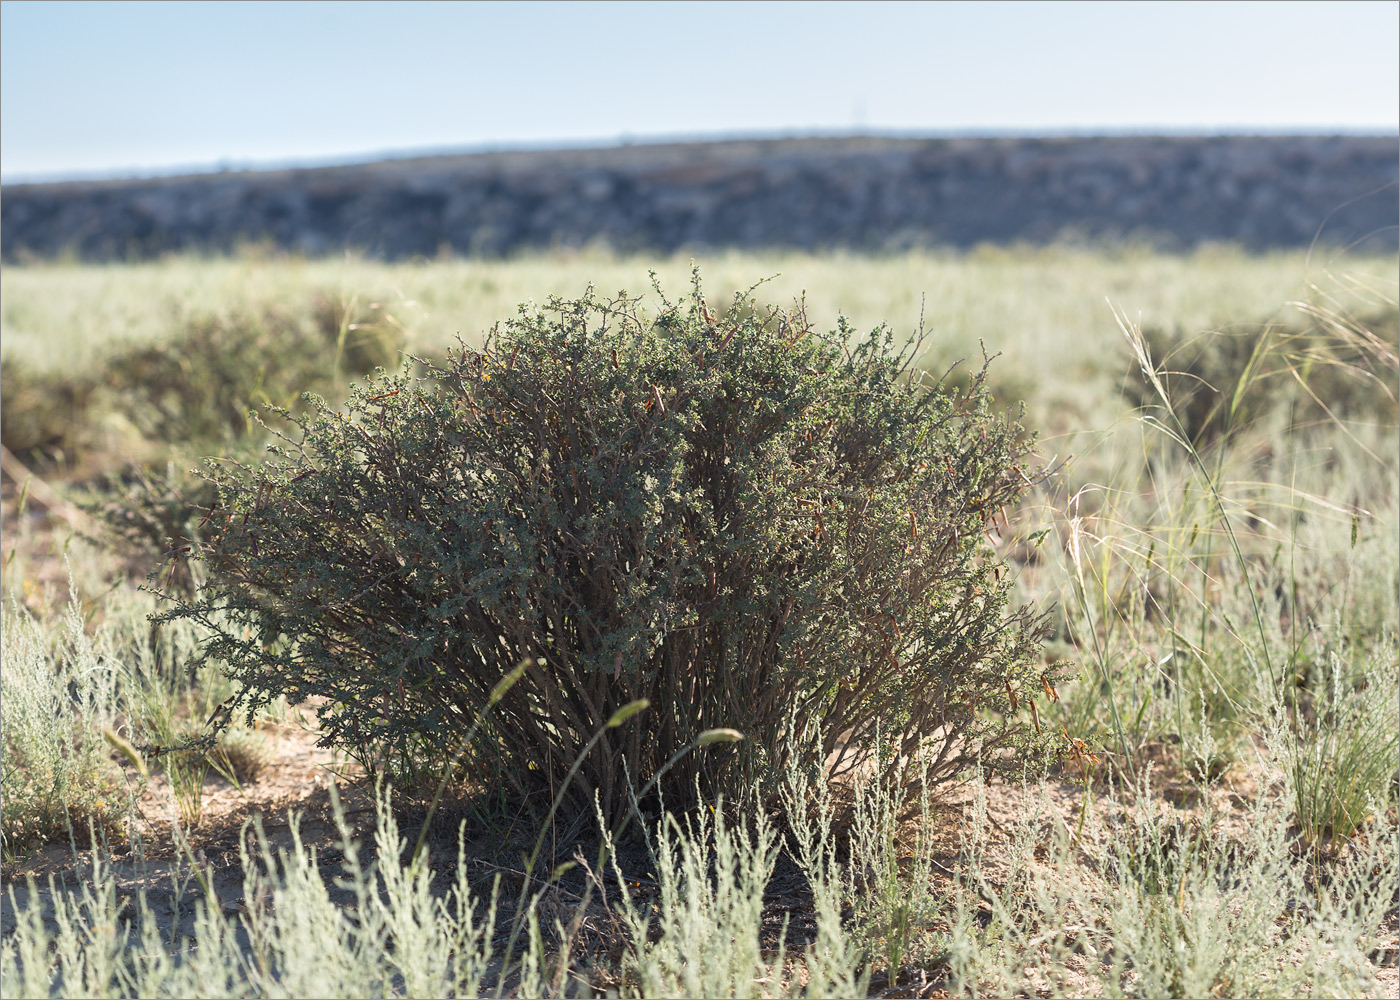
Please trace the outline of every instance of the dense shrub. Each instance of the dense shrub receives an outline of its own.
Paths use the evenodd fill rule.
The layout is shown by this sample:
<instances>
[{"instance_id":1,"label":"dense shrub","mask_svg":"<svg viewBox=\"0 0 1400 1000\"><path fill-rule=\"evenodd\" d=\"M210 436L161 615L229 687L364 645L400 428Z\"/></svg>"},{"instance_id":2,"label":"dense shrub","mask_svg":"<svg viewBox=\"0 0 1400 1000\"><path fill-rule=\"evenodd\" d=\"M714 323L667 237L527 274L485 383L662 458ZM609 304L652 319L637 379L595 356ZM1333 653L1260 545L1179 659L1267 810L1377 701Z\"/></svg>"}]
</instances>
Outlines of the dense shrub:
<instances>
[{"instance_id":1,"label":"dense shrub","mask_svg":"<svg viewBox=\"0 0 1400 1000\"><path fill-rule=\"evenodd\" d=\"M398 363L402 332L369 308L360 309L355 303L336 305L324 296L314 298L307 317L275 308L251 310L230 318L197 317L157 342L116 344L78 365L55 370L42 370L7 357L0 364L0 421L4 445L23 461L42 466L78 466L88 456L102 458L121 435L113 427L126 429L125 457L143 457L181 447L222 450L254 428L248 411L270 404L294 408L305 390L339 397L352 377Z\"/></svg>"},{"instance_id":2,"label":"dense shrub","mask_svg":"<svg viewBox=\"0 0 1400 1000\"><path fill-rule=\"evenodd\" d=\"M1302 325L1261 324L1188 337L1183 331L1144 326L1141 333L1149 355L1164 369L1162 379L1189 440L1198 446L1215 442L1230 431L1278 409L1288 412L1295 426L1345 419L1394 423L1398 412L1395 385L1400 320L1393 309L1358 318L1312 309ZM1136 406L1150 408L1161 403L1149 382L1134 378L1123 385L1126 396Z\"/></svg>"},{"instance_id":3,"label":"dense shrub","mask_svg":"<svg viewBox=\"0 0 1400 1000\"><path fill-rule=\"evenodd\" d=\"M212 582L199 600L175 603L161 619L198 618L214 632L206 650L249 686L250 700L318 695L325 742L406 770L452 754L500 678L524 660L531 666L492 713L471 759L524 797L557 789L587 741L621 705L645 697L651 709L600 739L570 788L570 805L591 814L595 792L612 818L628 809L627 778L640 785L707 727L737 727L748 740L691 753L666 775L667 802L744 787L792 761L836 773L853 767L876 738L898 756L925 755L934 781L976 762L1008 764L1040 746L1007 693L1026 701L1043 685L1034 659L1042 622L1030 609L1008 610L1008 584L984 529L1025 491L1027 453L1017 425L989 411L981 378L957 395L928 382L911 367L918 343L901 348L885 328L858 342L844 324L827 336L811 329L802 310L757 309L742 295L723 321L708 312L697 279L690 299L648 316L636 298L556 300L492 330L481 353L464 349L423 379L387 374L354 391L342 411L321 403L262 467L213 466L224 506L211 514L202 547Z\"/></svg>"},{"instance_id":4,"label":"dense shrub","mask_svg":"<svg viewBox=\"0 0 1400 1000\"><path fill-rule=\"evenodd\" d=\"M0 358L0 443L23 462L44 465L66 463L88 442L88 410L95 387L95 378L71 372L49 374L36 371L32 366L11 357Z\"/></svg>"},{"instance_id":5,"label":"dense shrub","mask_svg":"<svg viewBox=\"0 0 1400 1000\"><path fill-rule=\"evenodd\" d=\"M0 679L4 696L0 700L0 857L7 861L27 850L70 835L82 840L89 833L89 820L97 827L115 828L123 811L126 793L103 738L103 727L113 725L121 704L122 667L113 630L103 627L91 632L76 599L46 623L15 604L6 609L4 628L0 633Z\"/></svg>"},{"instance_id":6,"label":"dense shrub","mask_svg":"<svg viewBox=\"0 0 1400 1000\"><path fill-rule=\"evenodd\" d=\"M291 407L307 389L328 395L344 388L343 374L353 377L397 362L400 342L391 331L371 327L363 332L343 314L328 313L319 299L312 324L277 310L251 312L230 320L211 318L192 321L175 338L150 344L131 346L112 355L102 366L102 383L114 408L122 410L150 441L206 443L227 441L252 429L248 411L268 405Z\"/></svg>"}]
</instances>

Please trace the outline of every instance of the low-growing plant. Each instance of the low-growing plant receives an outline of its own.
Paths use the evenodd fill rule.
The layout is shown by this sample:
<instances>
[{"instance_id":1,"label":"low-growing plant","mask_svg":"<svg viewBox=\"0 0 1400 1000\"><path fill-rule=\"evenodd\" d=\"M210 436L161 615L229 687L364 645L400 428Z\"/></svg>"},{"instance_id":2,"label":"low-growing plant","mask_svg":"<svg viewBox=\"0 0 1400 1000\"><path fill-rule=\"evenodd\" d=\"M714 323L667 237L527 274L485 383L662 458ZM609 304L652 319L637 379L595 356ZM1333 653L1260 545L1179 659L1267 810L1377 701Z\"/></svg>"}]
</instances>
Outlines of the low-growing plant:
<instances>
[{"instance_id":1,"label":"low-growing plant","mask_svg":"<svg viewBox=\"0 0 1400 1000\"><path fill-rule=\"evenodd\" d=\"M315 328L327 344L334 347L333 375L336 379L343 376L358 377L377 368L396 364L399 352L406 340L406 331L402 323L379 302L365 302L357 295L335 298L322 293L315 296L312 314Z\"/></svg>"},{"instance_id":2,"label":"low-growing plant","mask_svg":"<svg viewBox=\"0 0 1400 1000\"><path fill-rule=\"evenodd\" d=\"M1095 661L1080 683L1068 685L1061 713L1073 731L1113 744L1125 762L1154 757L1165 742L1179 747L1183 771L1218 779L1250 749L1249 733L1281 711L1299 724L1318 673L1315 654L1346 645L1351 657L1370 647L1388 648L1394 601L1356 606L1352 592L1379 595L1385 586L1352 587L1361 559L1383 580L1396 578L1393 548L1371 543L1393 508L1394 457L1378 444L1394 425L1395 316L1393 306L1371 310L1368 321L1304 303L1292 303L1310 319L1307 328L1274 326L1201 338L1188 349L1118 317L1137 364L1140 442L1111 438L1094 464L1103 479L1084 482L1057 502L1068 519L1063 576L1069 582L1064 633ZM1351 552L1336 544L1350 526ZM1063 481L1084 475L1073 467Z\"/></svg>"},{"instance_id":3,"label":"low-growing plant","mask_svg":"<svg viewBox=\"0 0 1400 1000\"><path fill-rule=\"evenodd\" d=\"M179 470L173 460L162 470L136 465L121 475L110 476L102 489L91 492L81 503L81 508L98 520L103 541L124 559L128 571L138 580L160 567L164 570L162 586L192 593L200 583L194 575L195 564L170 557L199 534L202 514L217 499L217 491L206 480Z\"/></svg>"},{"instance_id":4,"label":"low-growing plant","mask_svg":"<svg viewBox=\"0 0 1400 1000\"><path fill-rule=\"evenodd\" d=\"M426 866L398 864L405 843L383 796L376 799L378 821L373 832L381 863L375 865L351 830L334 792L332 802L341 837L343 884L354 896L353 917L336 898L313 848L304 845L297 816L290 817L292 847L274 851L258 825L241 846L248 911L236 917L224 910L217 895L207 890L213 873L186 867L172 874L173 898L193 917L174 921L143 893L135 900L119 898L112 869L95 857L90 879L74 890L49 883L50 907L43 906L32 878L26 890L8 887L6 905L15 916L15 931L0 942L0 970L9 996L358 996L473 997L481 995L492 956L494 900L482 900L472 886L470 871L460 850L447 894L431 891L432 872ZM540 995L537 983L529 983L526 995ZM181 926L193 937L176 938Z\"/></svg>"},{"instance_id":5,"label":"low-growing plant","mask_svg":"<svg viewBox=\"0 0 1400 1000\"><path fill-rule=\"evenodd\" d=\"M72 833L83 836L90 821L102 827L119 819L128 799L101 733L121 709L121 672L108 633L87 634L83 612L75 597L63 613L60 628L50 629L16 604L5 613L0 671L4 694L0 702L0 850L6 858Z\"/></svg>"},{"instance_id":6,"label":"low-growing plant","mask_svg":"<svg viewBox=\"0 0 1400 1000\"><path fill-rule=\"evenodd\" d=\"M933 857L933 823L929 788L921 788L917 813L906 823L904 806L888 789L867 776L856 775L849 790L852 797L844 888L860 938L865 942L865 960L875 974L883 973L891 986L906 966L938 965L946 942L928 929L942 908L934 893L932 876L938 864ZM819 795L817 801L825 823L833 821L830 802ZM801 808L789 795L789 808Z\"/></svg>"},{"instance_id":7,"label":"low-growing plant","mask_svg":"<svg viewBox=\"0 0 1400 1000\"><path fill-rule=\"evenodd\" d=\"M624 893L621 908L628 928L632 954L624 961L623 978L641 996L741 996L749 993L755 980L782 981L785 949L780 941L776 955L765 955L761 940L764 891L772 875L778 853L777 834L761 812L754 829L727 827L722 809L711 816L701 809L683 826L672 814L665 817L657 834L656 861L659 883L654 904L635 902L627 896L625 873L615 871Z\"/></svg>"},{"instance_id":8,"label":"low-growing plant","mask_svg":"<svg viewBox=\"0 0 1400 1000\"><path fill-rule=\"evenodd\" d=\"M734 308L725 322L709 313L697 277L688 304L663 301L655 317L626 295L556 300L493 329L481 352L464 350L423 379L384 374L355 391L342 411L319 402L262 466L213 466L221 498L195 554L208 562L211 584L199 599L177 601L157 619L201 621L213 636L205 647L249 693L249 710L281 694L295 701L320 694L323 741L404 773L446 759L501 677L522 660L530 665L475 741L476 762L523 797L547 802L582 747L620 704L648 700L646 724L606 736L586 759L569 794L573 814L592 815L596 795L610 821L631 809L628 781L643 783L703 730L727 725L747 734L743 744L680 761L659 789L670 803L742 789L798 760L838 773L856 766L879 731L891 749L878 772L891 782L915 781L899 761L927 760L917 780L936 784L975 764L1010 766L1045 746L1007 702L1042 689L1035 655L1043 623L1030 607L1008 608L1009 583L984 530L1032 481L1029 448L1016 424L989 411L981 377L956 395L917 374L918 341L900 345L886 328L859 339L846 324L823 336L797 310ZM792 748L789 731L825 734Z\"/></svg>"},{"instance_id":9,"label":"low-growing plant","mask_svg":"<svg viewBox=\"0 0 1400 1000\"><path fill-rule=\"evenodd\" d=\"M202 636L188 621L155 628L146 620L154 602L151 595L124 588L107 596L107 612L113 619L126 624L117 656L121 664L121 699L125 736L148 759L150 769L164 775L170 800L184 828L198 827L203 813L204 787L211 770L237 788L266 764L266 740L262 733L239 717L222 726L211 725L227 718L236 689L217 664L197 662Z\"/></svg>"},{"instance_id":10,"label":"low-growing plant","mask_svg":"<svg viewBox=\"0 0 1400 1000\"><path fill-rule=\"evenodd\" d=\"M1045 815L1046 787L1040 786L1041 805L1013 820L1002 879L989 875L986 795L978 784L959 868L962 877L954 893L950 951L951 995L1079 995L1145 997L1375 995L1374 969L1367 958L1387 935L1397 889L1396 828L1390 822L1372 838L1358 838L1316 879L1309 859L1296 852L1288 803L1267 795L1257 796L1242 824L1231 824L1208 803L1189 817L1165 808L1146 773L1136 785L1111 791L1102 808L1076 831ZM1261 776L1280 761L1276 758L1257 771Z\"/></svg>"},{"instance_id":11,"label":"low-growing plant","mask_svg":"<svg viewBox=\"0 0 1400 1000\"><path fill-rule=\"evenodd\" d=\"M1291 781L1299 827L1306 842L1319 847L1327 837L1340 843L1391 806L1397 798L1397 755L1400 751L1400 720L1395 695L1397 681L1393 643L1374 651L1357 676L1349 676L1333 653L1329 673L1314 707L1313 718L1300 724L1297 739L1290 744Z\"/></svg>"}]
</instances>

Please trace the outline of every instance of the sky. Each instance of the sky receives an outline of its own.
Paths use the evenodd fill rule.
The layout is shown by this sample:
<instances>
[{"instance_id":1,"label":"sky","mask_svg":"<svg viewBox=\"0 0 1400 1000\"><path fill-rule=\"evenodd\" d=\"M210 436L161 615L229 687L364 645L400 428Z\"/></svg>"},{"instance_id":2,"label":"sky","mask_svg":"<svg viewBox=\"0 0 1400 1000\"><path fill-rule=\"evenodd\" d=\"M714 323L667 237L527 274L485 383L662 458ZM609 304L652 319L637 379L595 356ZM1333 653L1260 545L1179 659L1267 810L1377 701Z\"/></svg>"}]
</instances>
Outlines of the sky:
<instances>
[{"instance_id":1,"label":"sky","mask_svg":"<svg viewBox=\"0 0 1400 1000\"><path fill-rule=\"evenodd\" d=\"M0 175L6 182L354 161L407 153L733 136L875 133L912 134L1400 131L1400 4L1393 2L1214 2L666 3L170 2L4 2L0 3Z\"/></svg>"}]
</instances>

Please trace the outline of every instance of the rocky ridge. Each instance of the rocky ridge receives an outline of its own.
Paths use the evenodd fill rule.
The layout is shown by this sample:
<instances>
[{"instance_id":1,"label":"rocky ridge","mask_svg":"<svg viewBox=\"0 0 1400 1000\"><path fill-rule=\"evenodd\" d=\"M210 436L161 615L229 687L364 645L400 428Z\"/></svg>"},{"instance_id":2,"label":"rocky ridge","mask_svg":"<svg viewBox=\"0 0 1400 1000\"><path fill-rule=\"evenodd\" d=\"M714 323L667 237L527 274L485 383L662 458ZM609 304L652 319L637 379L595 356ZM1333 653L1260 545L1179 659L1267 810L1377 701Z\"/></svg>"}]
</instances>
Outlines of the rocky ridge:
<instances>
[{"instance_id":1,"label":"rocky ridge","mask_svg":"<svg viewBox=\"0 0 1400 1000\"><path fill-rule=\"evenodd\" d=\"M219 173L152 179L6 185L0 195L0 254L6 262L69 253L90 260L143 259L174 251L225 252L252 241L307 255L356 250L391 260L444 253L499 255L530 249L603 243L622 250L670 251L702 247L895 249L917 245L967 247L981 243L1048 242L1066 239L1141 240L1172 249L1225 240L1258 249L1328 244L1394 250L1400 206L1400 143L1395 136L1313 136L1000 138L808 138L635 145L601 149L502 152L387 160L347 166Z\"/></svg>"}]
</instances>

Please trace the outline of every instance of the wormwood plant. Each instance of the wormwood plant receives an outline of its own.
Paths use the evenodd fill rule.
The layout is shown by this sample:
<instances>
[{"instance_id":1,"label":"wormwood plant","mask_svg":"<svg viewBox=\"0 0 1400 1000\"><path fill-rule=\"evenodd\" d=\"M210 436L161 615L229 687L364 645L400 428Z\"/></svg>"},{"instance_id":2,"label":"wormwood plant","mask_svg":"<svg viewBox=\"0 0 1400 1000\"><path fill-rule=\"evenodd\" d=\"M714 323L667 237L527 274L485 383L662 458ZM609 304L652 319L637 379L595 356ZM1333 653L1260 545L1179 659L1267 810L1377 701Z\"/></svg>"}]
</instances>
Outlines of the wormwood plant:
<instances>
[{"instance_id":1,"label":"wormwood plant","mask_svg":"<svg viewBox=\"0 0 1400 1000\"><path fill-rule=\"evenodd\" d=\"M878 732L889 751L879 772L894 784L915 780L897 762L920 759L920 781L941 782L974 763L1009 766L1042 746L1007 698L1042 688L1035 656L1043 621L1030 608L1008 608L1008 583L984 530L1028 488L1028 448L1017 424L990 412L981 376L954 394L915 369L919 340L900 346L886 328L860 340L844 322L830 335L813 330L803 312L758 307L745 292L723 318L707 309L697 273L690 298L649 315L636 297L555 299L492 330L481 352L464 349L421 379L383 374L355 391L341 411L318 401L260 468L227 463L212 469L221 497L192 556L207 560L210 585L197 599L179 598L157 620L195 619L211 632L205 655L225 661L254 709L271 698L320 696L324 742L401 773L447 760L501 678L523 660L529 667L479 731L471 760L511 792L547 803L584 746L618 707L643 698L652 706L636 725L606 732L570 784L565 811L591 816L596 796L610 822L631 809L630 793L707 728L735 727L749 738L679 760L658 789L673 806L703 795L740 792L794 764L838 773L859 765Z\"/></svg>"},{"instance_id":2,"label":"wormwood plant","mask_svg":"<svg viewBox=\"0 0 1400 1000\"><path fill-rule=\"evenodd\" d=\"M0 701L0 856L6 859L74 830L81 838L89 821L97 825L113 824L120 818L122 790L100 734L120 706L121 672L114 654L119 642L106 627L90 635L76 597L57 619L58 628L48 627L15 602L4 613L4 629L0 636L0 682L5 696Z\"/></svg>"}]
</instances>

